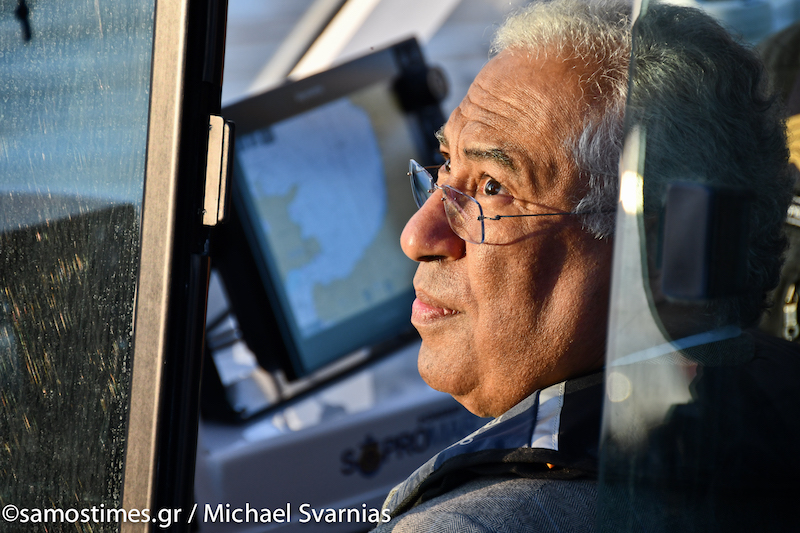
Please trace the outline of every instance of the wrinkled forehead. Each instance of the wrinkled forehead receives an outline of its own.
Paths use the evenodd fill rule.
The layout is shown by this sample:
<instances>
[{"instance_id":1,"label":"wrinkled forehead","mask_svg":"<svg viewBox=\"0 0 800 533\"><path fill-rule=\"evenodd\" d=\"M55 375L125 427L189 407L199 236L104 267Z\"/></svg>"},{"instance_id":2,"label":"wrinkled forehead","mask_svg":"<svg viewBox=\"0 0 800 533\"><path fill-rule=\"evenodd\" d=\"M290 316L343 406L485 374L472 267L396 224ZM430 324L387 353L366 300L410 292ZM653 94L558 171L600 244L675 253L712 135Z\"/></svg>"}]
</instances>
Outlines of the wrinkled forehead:
<instances>
[{"instance_id":1,"label":"wrinkled forehead","mask_svg":"<svg viewBox=\"0 0 800 533\"><path fill-rule=\"evenodd\" d=\"M536 196L544 200L545 193L553 199L563 197L581 197L584 193L585 185L580 178L574 156L574 146L584 122L582 110L586 107L581 78L582 70L573 63L565 62L557 58L543 58L520 51L512 52L506 50L491 60L477 76L463 101L451 115L442 132L439 140L447 149L451 159L460 160L461 154L488 153L501 153L511 159L511 165L505 165L518 173L526 187L532 187Z\"/></svg>"},{"instance_id":2,"label":"wrinkled forehead","mask_svg":"<svg viewBox=\"0 0 800 533\"><path fill-rule=\"evenodd\" d=\"M506 50L491 60L480 72L470 87L467 94L458 107L451 115L444 129L445 139L464 136L472 141L503 142L511 145L526 146L526 141L533 141L544 136L554 140L564 140L572 136L580 125L584 96L580 81L582 70L572 62L564 62L557 58L541 58L521 50Z\"/></svg>"}]
</instances>

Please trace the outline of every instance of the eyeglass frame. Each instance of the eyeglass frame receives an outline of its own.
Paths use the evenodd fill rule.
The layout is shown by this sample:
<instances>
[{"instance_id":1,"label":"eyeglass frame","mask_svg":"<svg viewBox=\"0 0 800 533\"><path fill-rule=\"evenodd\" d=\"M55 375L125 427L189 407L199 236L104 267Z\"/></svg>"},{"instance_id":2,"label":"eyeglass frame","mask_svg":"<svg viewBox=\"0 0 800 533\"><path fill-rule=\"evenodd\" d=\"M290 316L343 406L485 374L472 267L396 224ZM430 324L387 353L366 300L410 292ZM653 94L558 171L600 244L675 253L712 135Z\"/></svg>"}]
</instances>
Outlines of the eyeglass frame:
<instances>
[{"instance_id":1,"label":"eyeglass frame","mask_svg":"<svg viewBox=\"0 0 800 533\"><path fill-rule=\"evenodd\" d=\"M481 239L479 243L466 238L458 234L453 226L453 222L450 217L446 208L444 210L448 223L454 234L466 242L477 244L485 244L485 225L484 220L499 220L503 218L512 218L546 216L573 215L583 215L592 214L595 212L564 212L542 213L484 216L481 204L472 196L456 188L449 185L439 185L431 174L427 169L440 168L440 165L426 167L421 165L415 159L410 159L408 175L410 178L413 198L419 210L424 204L433 194L437 190L443 190L441 201L445 202L447 198L443 191L450 190L465 197L473 202L477 205L479 212L477 219L481 224ZM426 175L429 180L431 188L424 187L424 182L422 188L418 188L414 185L419 182L415 176L420 173L420 169ZM422 201L418 196L417 191L423 192L428 196Z\"/></svg>"}]
</instances>

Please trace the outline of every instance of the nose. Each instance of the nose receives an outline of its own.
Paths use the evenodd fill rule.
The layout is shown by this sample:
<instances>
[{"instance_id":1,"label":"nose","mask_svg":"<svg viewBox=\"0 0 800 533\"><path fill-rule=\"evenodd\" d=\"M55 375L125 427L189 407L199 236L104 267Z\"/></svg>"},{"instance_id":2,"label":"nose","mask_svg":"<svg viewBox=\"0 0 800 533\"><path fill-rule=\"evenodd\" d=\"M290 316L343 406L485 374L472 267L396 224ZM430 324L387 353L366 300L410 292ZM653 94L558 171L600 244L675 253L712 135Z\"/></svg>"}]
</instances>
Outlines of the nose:
<instances>
[{"instance_id":1,"label":"nose","mask_svg":"<svg viewBox=\"0 0 800 533\"><path fill-rule=\"evenodd\" d=\"M436 191L411 218L406 225L401 235L401 246L404 253L413 260L419 262L424 262L440 260L457 260L464 256L466 243L453 232L447 220L441 199L441 191Z\"/></svg>"}]
</instances>

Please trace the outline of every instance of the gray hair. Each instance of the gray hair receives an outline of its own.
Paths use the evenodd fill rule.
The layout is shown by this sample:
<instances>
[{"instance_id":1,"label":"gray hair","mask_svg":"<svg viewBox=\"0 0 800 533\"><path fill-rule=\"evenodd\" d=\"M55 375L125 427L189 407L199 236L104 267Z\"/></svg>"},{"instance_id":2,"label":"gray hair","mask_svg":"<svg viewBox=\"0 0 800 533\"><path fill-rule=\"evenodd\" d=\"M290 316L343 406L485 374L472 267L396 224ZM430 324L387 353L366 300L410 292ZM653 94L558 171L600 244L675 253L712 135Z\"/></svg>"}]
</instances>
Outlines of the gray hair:
<instances>
[{"instance_id":1,"label":"gray hair","mask_svg":"<svg viewBox=\"0 0 800 533\"><path fill-rule=\"evenodd\" d=\"M567 149L572 150L578 169L588 178L589 192L577 202L576 211L594 214L584 216L584 227L598 238L607 238L614 233L614 211L618 197L618 167L623 141L623 121L627 91L630 51L630 6L624 2L612 0L554 0L549 2L536 2L511 16L497 32L491 49L495 53L508 49L523 49L540 57L556 57L562 60L577 60L589 67L591 71L581 80L582 84L594 86L596 94L603 95L602 105L588 107L580 134L575 138L566 140Z\"/></svg>"}]
</instances>

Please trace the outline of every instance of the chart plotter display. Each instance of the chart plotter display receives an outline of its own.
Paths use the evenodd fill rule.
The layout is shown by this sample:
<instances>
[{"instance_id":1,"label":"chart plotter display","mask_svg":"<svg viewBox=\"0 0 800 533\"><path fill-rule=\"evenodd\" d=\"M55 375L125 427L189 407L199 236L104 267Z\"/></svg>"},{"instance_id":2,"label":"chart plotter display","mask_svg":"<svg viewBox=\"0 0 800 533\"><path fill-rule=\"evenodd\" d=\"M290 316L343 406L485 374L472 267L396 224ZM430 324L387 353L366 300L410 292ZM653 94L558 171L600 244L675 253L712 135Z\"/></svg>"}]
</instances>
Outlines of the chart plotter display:
<instances>
[{"instance_id":1,"label":"chart plotter display","mask_svg":"<svg viewBox=\"0 0 800 533\"><path fill-rule=\"evenodd\" d=\"M399 225L413 213L413 206L397 201L409 186L402 177L404 165L391 154L404 151L409 154L415 151L404 117L391 103L383 102L389 92L379 84L348 97L334 101L261 130L242 136L237 145L238 159L248 190L263 242L267 246L299 335L307 338L407 291L415 266L402 252L397 238Z\"/></svg>"},{"instance_id":2,"label":"chart plotter display","mask_svg":"<svg viewBox=\"0 0 800 533\"><path fill-rule=\"evenodd\" d=\"M300 377L359 348L379 343L409 327L410 305L413 300L412 280L416 265L402 253L399 240L403 227L416 210L411 196L406 171L409 157L431 161L433 133L441 123L438 109L426 119L399 98L396 85L409 61L409 43L403 49L384 51L346 66L300 82L231 109L237 129L234 185L234 201L261 280L265 284L295 375ZM414 42L410 56L418 63L422 57ZM275 343L265 342L266 350Z\"/></svg>"}]
</instances>

